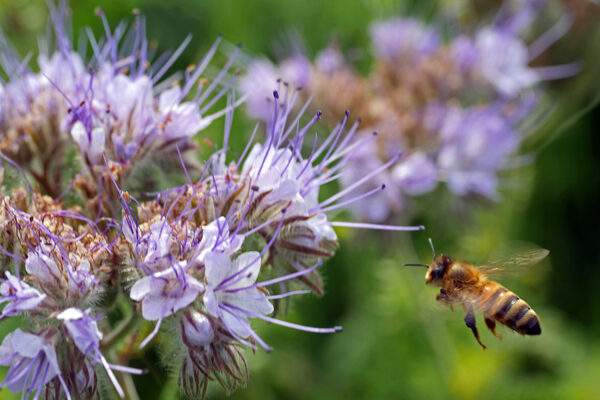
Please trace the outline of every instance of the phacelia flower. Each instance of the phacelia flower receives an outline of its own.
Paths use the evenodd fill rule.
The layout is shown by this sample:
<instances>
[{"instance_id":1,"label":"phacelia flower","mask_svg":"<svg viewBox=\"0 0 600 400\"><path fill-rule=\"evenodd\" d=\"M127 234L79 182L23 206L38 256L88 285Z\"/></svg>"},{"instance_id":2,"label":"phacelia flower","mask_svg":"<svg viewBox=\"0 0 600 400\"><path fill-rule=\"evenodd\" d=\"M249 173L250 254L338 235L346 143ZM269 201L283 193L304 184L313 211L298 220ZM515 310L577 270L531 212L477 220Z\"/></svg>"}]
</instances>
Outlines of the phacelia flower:
<instances>
[{"instance_id":1,"label":"phacelia flower","mask_svg":"<svg viewBox=\"0 0 600 400\"><path fill-rule=\"evenodd\" d=\"M535 41L528 43L522 36L534 23L537 15L544 10L543 3L515 5L509 1L492 22L470 32L466 30L444 40L434 25L428 25L415 19L395 17L374 22L370 29L375 65L367 77L360 76L333 47L324 50L309 67L310 73L298 97L304 99L313 98L317 106L331 113L339 110L341 99L360 113L363 123L353 140L362 144L339 171L343 188L375 193L363 202L353 204L352 209L360 218L374 222L383 221L411 206L410 198L427 194L444 181L452 194L465 197L474 195L497 199L501 171L509 167L526 133L524 126L542 96L541 84L548 80L568 77L577 72L577 65L532 66L537 57L567 32L572 19L566 15ZM259 105L251 99L251 94L296 84L278 70L283 61L278 65L271 65L270 80L259 79L256 74L248 73L243 79L254 83L240 86L249 97L250 108ZM383 168L375 178L356 184L363 174L364 167L378 168L399 152L403 153L389 169ZM370 143L364 142L373 130L379 133L377 140ZM263 118L268 121L273 116L263 112ZM384 184L387 190L378 193L378 187ZM483 129L484 119L492 125ZM449 131L456 137L448 138ZM262 88L256 86L266 82Z\"/></svg>"},{"instance_id":2,"label":"phacelia flower","mask_svg":"<svg viewBox=\"0 0 600 400\"><path fill-rule=\"evenodd\" d=\"M91 172L79 175L75 184L89 210L100 211L103 216L113 216L115 201L106 167L120 170L112 175L123 185L131 175L133 170L147 158L158 154L162 157L177 157L177 151L190 148L190 139L228 110L219 110L211 113L214 104L228 92L234 80L225 77L235 58L235 52L213 81L201 78L221 42L219 38L198 65L189 67L178 81L167 72L189 42L189 37L171 56L165 55L153 60L153 50L146 37L144 19L138 15L129 31L123 23L111 30L102 11L97 11L105 29L105 38L96 38L89 29L86 40L80 43L91 49L91 57L85 57L74 50L72 38L67 34L66 7L63 1L58 6L51 5L51 18L54 41L41 46L42 51L37 60L37 71L28 69L6 42L2 46L4 55L0 64L8 79L2 90L0 105L2 126L0 151L27 171L38 181L45 193L58 197L70 182L60 167L59 162L72 146L78 148L83 162ZM35 159L45 168L37 171Z\"/></svg>"},{"instance_id":3,"label":"phacelia flower","mask_svg":"<svg viewBox=\"0 0 600 400\"><path fill-rule=\"evenodd\" d=\"M122 241L126 242L135 268L128 272L131 299L141 303L142 316L149 321L156 321L155 329L140 345L145 346L159 331L159 326L176 324L180 334L180 346L186 350L180 365L180 384L184 392L198 396L205 392L207 379L219 379L228 390L245 381L247 374L246 363L238 348L243 347L271 349L253 329L253 320L257 319L296 329L320 333L337 332L340 328L313 328L277 319L276 310L278 302L287 297L311 291L323 294L322 280L316 269L334 253L338 243L334 225L395 230L415 230L423 227L401 227L331 222L327 213L376 194L353 189L390 165L383 165L363 175L357 185L323 200L319 197L323 186L338 178L343 166L362 145L371 142L375 136L356 142L351 141L359 123L347 128L349 112L320 144L317 137L309 139L314 145L308 157L303 157L301 151L310 129L322 114L318 113L304 126L298 126L296 121L288 124L295 94L290 92L280 98L276 91L273 95L273 115L267 124L267 136L264 143L250 141L238 160L226 161L229 130L225 132L223 149L218 151L206 162L203 175L196 181L190 179L188 184L160 192L155 200L138 204L136 212L123 197Z\"/></svg>"}]
</instances>

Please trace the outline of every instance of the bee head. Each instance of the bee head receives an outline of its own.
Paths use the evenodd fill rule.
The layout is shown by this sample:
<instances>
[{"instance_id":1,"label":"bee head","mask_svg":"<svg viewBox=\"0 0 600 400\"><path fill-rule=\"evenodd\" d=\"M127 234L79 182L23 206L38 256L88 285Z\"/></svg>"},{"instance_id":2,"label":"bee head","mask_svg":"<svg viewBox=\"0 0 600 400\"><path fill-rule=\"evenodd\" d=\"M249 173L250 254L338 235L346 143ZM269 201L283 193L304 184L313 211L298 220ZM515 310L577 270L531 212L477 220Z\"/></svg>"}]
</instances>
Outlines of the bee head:
<instances>
[{"instance_id":1,"label":"bee head","mask_svg":"<svg viewBox=\"0 0 600 400\"><path fill-rule=\"evenodd\" d=\"M448 268L453 262L451 258L445 255L441 255L433 260L434 261L430 264L426 274L426 284L430 284L437 285L442 283L442 279Z\"/></svg>"}]
</instances>

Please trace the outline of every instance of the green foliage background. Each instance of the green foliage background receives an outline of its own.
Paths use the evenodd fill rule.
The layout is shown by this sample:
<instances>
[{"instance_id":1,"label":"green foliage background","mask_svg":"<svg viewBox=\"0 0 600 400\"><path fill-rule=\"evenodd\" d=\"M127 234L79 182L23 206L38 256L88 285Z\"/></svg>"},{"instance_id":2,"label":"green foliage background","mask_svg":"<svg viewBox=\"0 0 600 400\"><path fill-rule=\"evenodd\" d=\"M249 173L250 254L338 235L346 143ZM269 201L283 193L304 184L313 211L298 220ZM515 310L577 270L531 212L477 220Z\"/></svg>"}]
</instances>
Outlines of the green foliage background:
<instances>
[{"instance_id":1,"label":"green foliage background","mask_svg":"<svg viewBox=\"0 0 600 400\"><path fill-rule=\"evenodd\" d=\"M247 388L234 393L230 399L583 399L600 399L600 218L599 107L593 107L600 91L597 54L600 44L597 26L592 25L583 42L574 47L558 43L567 61L582 60L583 71L578 78L552 85L554 116L541 125L527 145L536 157L531 165L508 173L506 179L516 184L502 190L500 202L485 204L449 200L442 188L412 203L417 215L407 222L427 225L424 233L386 235L340 230L341 249L325 267L326 295L322 298L307 296L293 303L287 319L315 326L344 325L343 333L327 336L299 332L257 322L256 329L275 350L272 354L248 354L250 380ZM323 2L260 0L253 1L129 0L102 2L98 0L76 0L72 2L74 32L89 24L100 33L100 24L93 11L100 4L113 26L137 7L145 15L150 38L157 38L160 49L174 48L191 32L195 38L176 66L182 68L199 58L220 32L231 43L242 42L246 53L278 56L278 47L289 48L292 37L301 36L307 53L312 56L333 39L347 52L364 49L356 64L361 71L369 68L367 25L374 19L396 13L440 20L439 11L469 10L472 2L363 1L331 0ZM424 286L422 269L401 268L401 263L429 261L428 235L432 237L439 251L473 262L481 261L495 245L526 240L552 251L544 269L505 283L534 307L541 319L544 333L539 337L522 337L503 328L504 340L496 340L479 322L488 350L482 351L464 324L461 311L453 313L435 303L435 290ZM47 15L44 1L0 0L0 20L3 31L23 53L36 48L36 37L44 32ZM141 399L178 399L176 383L166 371L152 368L147 376L135 379ZM232 134L233 146L241 150L253 124L237 110ZM158 349L136 360L146 368L160 357ZM205 133L218 143L223 127L221 120ZM222 390L216 383L209 388L207 399L225 398ZM13 330L16 321L1 321L1 332ZM20 398L6 390L0 391L0 400Z\"/></svg>"}]
</instances>

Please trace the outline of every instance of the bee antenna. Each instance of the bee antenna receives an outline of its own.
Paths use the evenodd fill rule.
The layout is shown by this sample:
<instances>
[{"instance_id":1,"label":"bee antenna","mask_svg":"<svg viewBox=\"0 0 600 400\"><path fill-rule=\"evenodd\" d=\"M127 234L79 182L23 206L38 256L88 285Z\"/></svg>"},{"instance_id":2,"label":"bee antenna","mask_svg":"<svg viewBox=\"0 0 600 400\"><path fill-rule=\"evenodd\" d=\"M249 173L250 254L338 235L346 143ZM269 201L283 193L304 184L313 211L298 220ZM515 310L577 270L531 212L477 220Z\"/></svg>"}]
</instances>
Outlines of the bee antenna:
<instances>
[{"instance_id":1,"label":"bee antenna","mask_svg":"<svg viewBox=\"0 0 600 400\"><path fill-rule=\"evenodd\" d=\"M406 263L408 264L403 264L403 266L416 266L429 268L429 265L425 264L411 263Z\"/></svg>"},{"instance_id":2,"label":"bee antenna","mask_svg":"<svg viewBox=\"0 0 600 400\"><path fill-rule=\"evenodd\" d=\"M428 240L432 250L433 254L433 258L435 261L436 255L436 254L433 243L431 238L428 239Z\"/></svg>"}]
</instances>

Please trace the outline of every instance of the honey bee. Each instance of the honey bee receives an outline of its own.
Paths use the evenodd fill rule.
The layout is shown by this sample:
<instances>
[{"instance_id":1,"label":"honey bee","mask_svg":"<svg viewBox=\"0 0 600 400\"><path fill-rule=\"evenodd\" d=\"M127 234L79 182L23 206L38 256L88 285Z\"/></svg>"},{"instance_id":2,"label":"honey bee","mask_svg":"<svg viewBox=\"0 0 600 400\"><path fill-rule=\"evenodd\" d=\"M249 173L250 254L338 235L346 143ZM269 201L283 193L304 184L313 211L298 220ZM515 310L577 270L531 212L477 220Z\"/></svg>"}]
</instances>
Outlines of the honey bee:
<instances>
[{"instance_id":1,"label":"honey bee","mask_svg":"<svg viewBox=\"0 0 600 400\"><path fill-rule=\"evenodd\" d=\"M433 261L431 265L423 264L405 264L405 266L423 266L427 268L425 280L426 284L441 287L440 292L435 299L454 310L453 305L461 304L465 314L464 320L467 327L471 329L478 343L485 349L485 345L481 342L478 330L476 326L475 311L482 311L486 325L495 336L501 339L502 335L495 331L496 321L523 335L541 335L541 328L538 316L529 305L515 294L500 284L487 278L484 267L477 267L468 263L455 261L451 258L442 254L437 258L431 239L429 241L433 254ZM545 257L549 252L544 249L533 249L504 261L512 264L522 266L536 263Z\"/></svg>"}]
</instances>

